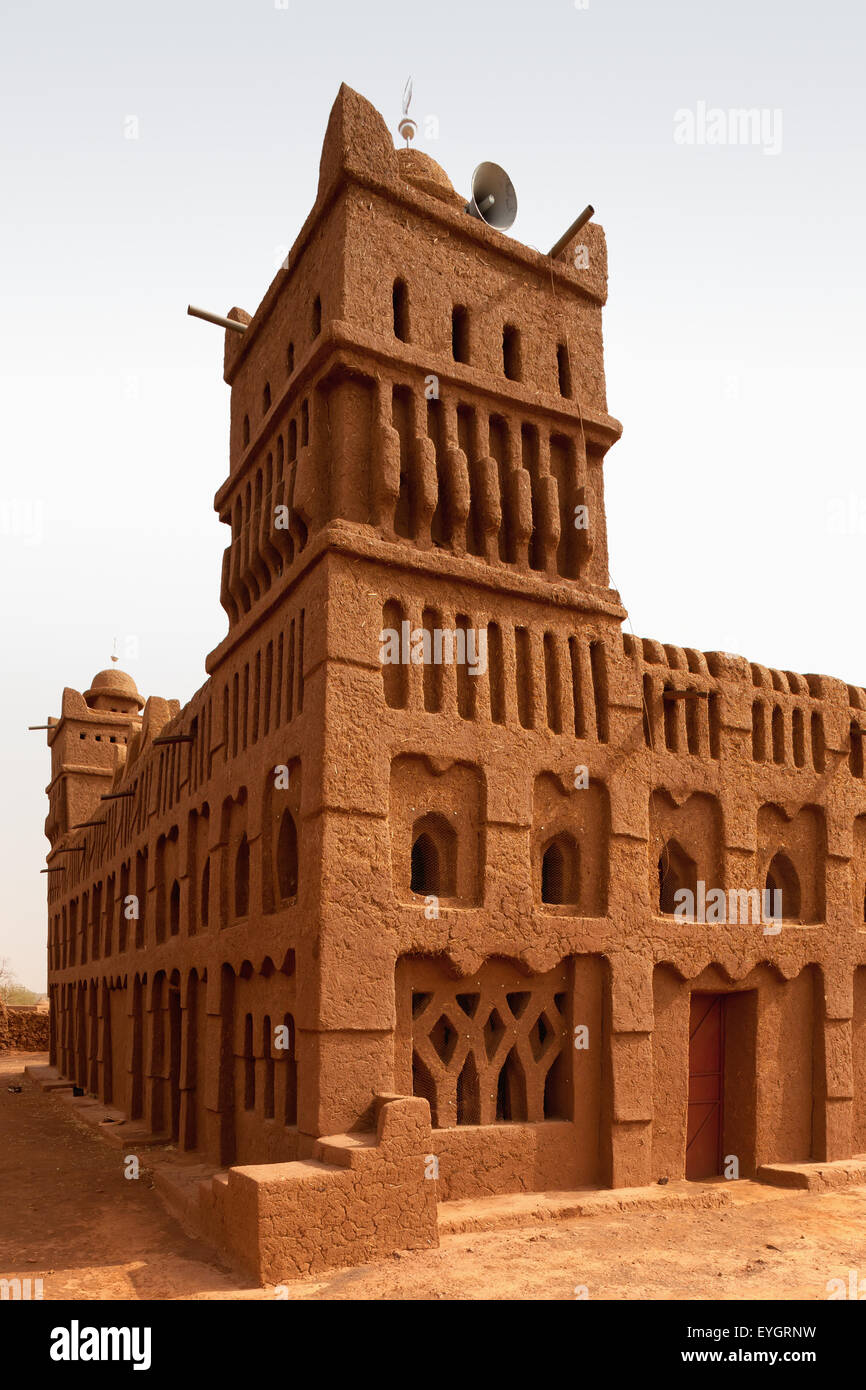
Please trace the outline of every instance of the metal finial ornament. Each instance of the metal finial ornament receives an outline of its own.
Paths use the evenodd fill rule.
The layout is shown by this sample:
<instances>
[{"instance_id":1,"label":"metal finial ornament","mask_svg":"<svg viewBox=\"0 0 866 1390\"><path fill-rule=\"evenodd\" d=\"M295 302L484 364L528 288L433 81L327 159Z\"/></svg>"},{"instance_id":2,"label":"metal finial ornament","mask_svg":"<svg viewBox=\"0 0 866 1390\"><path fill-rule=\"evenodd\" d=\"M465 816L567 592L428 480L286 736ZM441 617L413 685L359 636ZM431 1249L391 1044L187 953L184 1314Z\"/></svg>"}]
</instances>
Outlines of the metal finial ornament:
<instances>
[{"instance_id":1,"label":"metal finial ornament","mask_svg":"<svg viewBox=\"0 0 866 1390\"><path fill-rule=\"evenodd\" d=\"M120 658L115 654L116 650L117 641L116 636L113 641L115 652L112 653L110 658L113 663L116 663Z\"/></svg>"},{"instance_id":2,"label":"metal finial ornament","mask_svg":"<svg viewBox=\"0 0 866 1390\"><path fill-rule=\"evenodd\" d=\"M417 123L408 114L413 92L413 84L411 75L405 84L402 101L402 116L398 126L398 133L405 139L407 148L409 148L409 142L414 138L417 131Z\"/></svg>"}]
</instances>

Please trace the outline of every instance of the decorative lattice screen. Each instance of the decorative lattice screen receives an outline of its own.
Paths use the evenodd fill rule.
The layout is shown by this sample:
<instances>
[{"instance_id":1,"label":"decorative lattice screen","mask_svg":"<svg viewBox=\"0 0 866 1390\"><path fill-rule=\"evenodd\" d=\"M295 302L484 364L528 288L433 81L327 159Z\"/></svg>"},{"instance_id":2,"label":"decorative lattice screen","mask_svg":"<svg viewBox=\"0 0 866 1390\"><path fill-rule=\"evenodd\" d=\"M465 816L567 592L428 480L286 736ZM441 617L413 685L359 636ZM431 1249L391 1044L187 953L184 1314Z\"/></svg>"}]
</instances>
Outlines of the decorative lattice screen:
<instances>
[{"instance_id":1,"label":"decorative lattice screen","mask_svg":"<svg viewBox=\"0 0 866 1390\"><path fill-rule=\"evenodd\" d=\"M399 962L397 979L400 1013L398 1048L407 1090L411 1068L411 1092L429 1100L434 1127L568 1119L572 1117L570 1035L571 971L567 961L543 975L524 975L507 961L488 961L477 975L460 979L449 977L438 961L410 958Z\"/></svg>"}]
</instances>

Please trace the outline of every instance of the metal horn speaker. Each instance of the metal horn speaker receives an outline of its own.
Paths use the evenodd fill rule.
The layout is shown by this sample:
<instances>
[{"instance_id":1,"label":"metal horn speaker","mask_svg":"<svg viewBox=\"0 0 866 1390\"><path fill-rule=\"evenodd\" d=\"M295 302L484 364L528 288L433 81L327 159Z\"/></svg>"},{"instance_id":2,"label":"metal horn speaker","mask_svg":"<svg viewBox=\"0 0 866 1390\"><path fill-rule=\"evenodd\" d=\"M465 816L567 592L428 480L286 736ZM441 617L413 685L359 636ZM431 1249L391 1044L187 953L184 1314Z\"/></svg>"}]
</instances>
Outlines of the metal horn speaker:
<instances>
[{"instance_id":1,"label":"metal horn speaker","mask_svg":"<svg viewBox=\"0 0 866 1390\"><path fill-rule=\"evenodd\" d=\"M487 161L478 165L473 174L471 186L471 198L465 209L468 213L493 227L504 231L511 227L517 215L517 196L513 185L505 170L496 163Z\"/></svg>"}]
</instances>

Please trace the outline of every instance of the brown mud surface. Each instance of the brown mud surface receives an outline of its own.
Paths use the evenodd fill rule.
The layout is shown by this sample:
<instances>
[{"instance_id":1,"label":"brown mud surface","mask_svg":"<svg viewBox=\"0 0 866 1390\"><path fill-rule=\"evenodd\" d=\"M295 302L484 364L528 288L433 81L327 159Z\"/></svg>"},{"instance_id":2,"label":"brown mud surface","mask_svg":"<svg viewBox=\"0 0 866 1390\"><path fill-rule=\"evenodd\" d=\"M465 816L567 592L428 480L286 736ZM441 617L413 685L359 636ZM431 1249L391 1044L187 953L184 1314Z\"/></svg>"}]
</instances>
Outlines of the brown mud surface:
<instances>
[{"instance_id":1,"label":"brown mud surface","mask_svg":"<svg viewBox=\"0 0 866 1390\"><path fill-rule=\"evenodd\" d=\"M378 1263L286 1284L289 1299L464 1299L575 1299L577 1287L586 1286L590 1299L638 1300L693 1299L826 1299L828 1279L866 1278L866 1186L823 1195L796 1193L739 1183L732 1207L722 1209L618 1213L446 1236L439 1249L398 1255ZM25 1064L47 1060L41 1055L14 1053L0 1057L0 1277L43 1278L44 1299L273 1299L274 1289L257 1289L202 1242L191 1239L163 1209L145 1165L137 1182L123 1177L123 1152L108 1145L56 1098L37 1089L22 1075ZM9 1084L23 1085L20 1094L9 1093Z\"/></svg>"}]
</instances>

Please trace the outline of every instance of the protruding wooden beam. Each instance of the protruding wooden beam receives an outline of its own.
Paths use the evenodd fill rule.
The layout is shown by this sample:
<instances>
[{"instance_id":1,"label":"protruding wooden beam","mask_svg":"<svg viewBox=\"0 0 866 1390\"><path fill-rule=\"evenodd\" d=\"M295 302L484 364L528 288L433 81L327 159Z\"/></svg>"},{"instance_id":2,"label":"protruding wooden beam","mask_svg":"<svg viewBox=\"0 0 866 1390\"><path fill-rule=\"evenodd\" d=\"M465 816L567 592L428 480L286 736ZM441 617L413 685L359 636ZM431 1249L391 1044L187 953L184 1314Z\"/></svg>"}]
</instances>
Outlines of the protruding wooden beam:
<instances>
[{"instance_id":1,"label":"protruding wooden beam","mask_svg":"<svg viewBox=\"0 0 866 1390\"><path fill-rule=\"evenodd\" d=\"M127 797L131 797L135 795L135 793L132 789L123 791L105 794L100 795L100 799L103 800L117 799Z\"/></svg>"},{"instance_id":2,"label":"protruding wooden beam","mask_svg":"<svg viewBox=\"0 0 866 1390\"><path fill-rule=\"evenodd\" d=\"M691 700L708 698L710 692L702 690L691 689L687 690L663 690L663 699L675 701L676 700Z\"/></svg>"},{"instance_id":3,"label":"protruding wooden beam","mask_svg":"<svg viewBox=\"0 0 866 1390\"><path fill-rule=\"evenodd\" d=\"M191 734L171 734L169 735L160 735L153 738L152 741L153 745L176 744L192 743L195 740Z\"/></svg>"},{"instance_id":4,"label":"protruding wooden beam","mask_svg":"<svg viewBox=\"0 0 866 1390\"><path fill-rule=\"evenodd\" d=\"M44 868L39 871L42 874L47 874L65 872L65 866Z\"/></svg>"},{"instance_id":5,"label":"protruding wooden beam","mask_svg":"<svg viewBox=\"0 0 866 1390\"><path fill-rule=\"evenodd\" d=\"M72 830L75 830L88 827L102 826L106 824L106 820L87 820L71 827Z\"/></svg>"},{"instance_id":6,"label":"protruding wooden beam","mask_svg":"<svg viewBox=\"0 0 866 1390\"><path fill-rule=\"evenodd\" d=\"M85 853L85 847L65 847L63 848L59 848L51 851L52 855L56 854L73 853Z\"/></svg>"},{"instance_id":7,"label":"protruding wooden beam","mask_svg":"<svg viewBox=\"0 0 866 1390\"><path fill-rule=\"evenodd\" d=\"M231 319L188 304L187 314L192 316L233 331L241 333L246 331L247 325Z\"/></svg>"}]
</instances>

